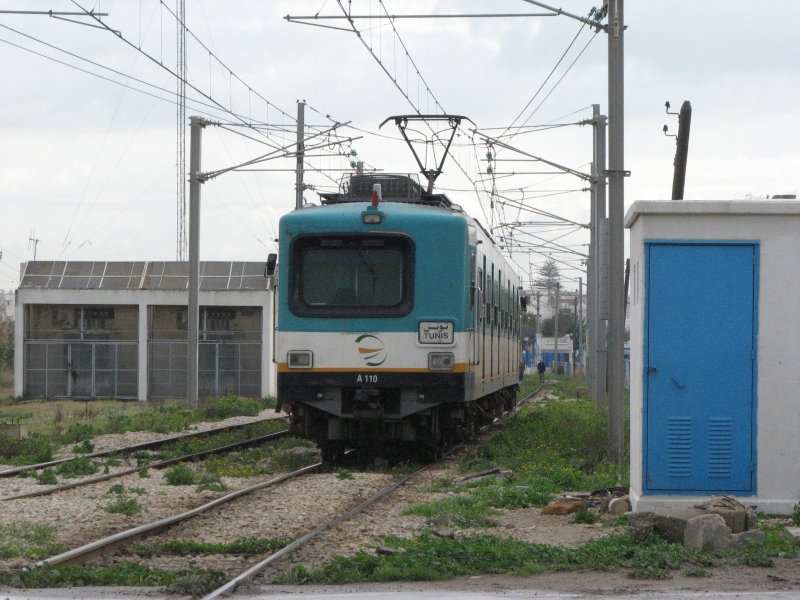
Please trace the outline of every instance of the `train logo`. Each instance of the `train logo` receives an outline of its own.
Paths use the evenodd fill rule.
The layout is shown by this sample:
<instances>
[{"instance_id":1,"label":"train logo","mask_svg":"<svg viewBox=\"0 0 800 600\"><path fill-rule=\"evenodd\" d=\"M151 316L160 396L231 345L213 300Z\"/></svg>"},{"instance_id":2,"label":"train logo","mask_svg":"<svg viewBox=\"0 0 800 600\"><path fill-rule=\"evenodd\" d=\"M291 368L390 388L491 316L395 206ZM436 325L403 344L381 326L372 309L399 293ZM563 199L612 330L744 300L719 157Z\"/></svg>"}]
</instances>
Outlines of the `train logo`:
<instances>
[{"instance_id":1,"label":"train logo","mask_svg":"<svg viewBox=\"0 0 800 600\"><path fill-rule=\"evenodd\" d=\"M367 366L376 367L381 365L387 360L387 353L384 344L381 339L374 335L370 334L362 334L356 338L355 342L358 346L358 351L364 360Z\"/></svg>"}]
</instances>

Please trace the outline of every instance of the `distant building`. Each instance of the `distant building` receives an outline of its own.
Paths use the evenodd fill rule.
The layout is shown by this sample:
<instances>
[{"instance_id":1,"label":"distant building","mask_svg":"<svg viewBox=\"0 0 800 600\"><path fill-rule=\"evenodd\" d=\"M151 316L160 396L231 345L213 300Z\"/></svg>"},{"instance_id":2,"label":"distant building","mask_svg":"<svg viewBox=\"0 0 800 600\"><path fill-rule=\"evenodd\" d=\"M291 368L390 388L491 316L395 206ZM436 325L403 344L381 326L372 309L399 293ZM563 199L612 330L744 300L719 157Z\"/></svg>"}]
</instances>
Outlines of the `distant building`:
<instances>
[{"instance_id":1,"label":"distant building","mask_svg":"<svg viewBox=\"0 0 800 600\"><path fill-rule=\"evenodd\" d=\"M35 262L26 263L17 293L15 359L15 395L42 397L144 399L186 397L188 262ZM265 262L204 262L200 264L199 394L204 397L231 394L252 397L274 396L275 380L271 354L273 322L271 279L265 277Z\"/></svg>"},{"instance_id":2,"label":"distant building","mask_svg":"<svg viewBox=\"0 0 800 600\"><path fill-rule=\"evenodd\" d=\"M545 365L548 370L554 370L556 359L559 365L559 371L563 371L568 374L572 372L573 364L573 339L569 336L562 336L557 338L551 337L542 337L540 336L536 338L536 344L534 362L544 361Z\"/></svg>"},{"instance_id":3,"label":"distant building","mask_svg":"<svg viewBox=\"0 0 800 600\"><path fill-rule=\"evenodd\" d=\"M0 321L7 320L14 321L15 315L15 295L13 291L8 291L0 290Z\"/></svg>"}]
</instances>

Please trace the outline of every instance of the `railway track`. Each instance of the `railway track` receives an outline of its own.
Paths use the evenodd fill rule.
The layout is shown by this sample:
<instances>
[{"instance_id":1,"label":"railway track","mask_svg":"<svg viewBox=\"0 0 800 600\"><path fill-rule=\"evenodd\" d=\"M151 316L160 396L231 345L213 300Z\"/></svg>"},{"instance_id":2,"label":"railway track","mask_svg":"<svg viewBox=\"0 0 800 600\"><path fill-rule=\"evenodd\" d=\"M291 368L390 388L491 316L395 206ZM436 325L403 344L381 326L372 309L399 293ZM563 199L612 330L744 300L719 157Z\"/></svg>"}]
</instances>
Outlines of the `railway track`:
<instances>
[{"instance_id":1,"label":"railway track","mask_svg":"<svg viewBox=\"0 0 800 600\"><path fill-rule=\"evenodd\" d=\"M225 495L193 509L111 535L36 563L33 567L42 567L66 564L81 564L102 556L107 556L119 547L128 545L143 538L160 533L176 525L240 499L256 492L261 491L318 470L322 467L324 463L318 462L277 477ZM259 560L215 590L204 597L209 599L219 597L234 590L244 582L251 579L270 565L300 548L323 533L349 519L390 494L437 463L430 463L382 487L354 505L327 519L309 531L304 533L282 548ZM515 404L515 408L535 397L544 386L540 386ZM447 457L458 449L454 448L446 452Z\"/></svg>"},{"instance_id":2,"label":"railway track","mask_svg":"<svg viewBox=\"0 0 800 600\"><path fill-rule=\"evenodd\" d=\"M279 438L286 437L289 433L288 429L219 447L146 464L148 469L159 469L182 462L190 462L206 456L224 453L262 444ZM0 502L30 498L53 494L63 491L137 473L142 468L137 466L110 473L83 479L53 487L0 498Z\"/></svg>"},{"instance_id":3,"label":"railway track","mask_svg":"<svg viewBox=\"0 0 800 600\"><path fill-rule=\"evenodd\" d=\"M204 437L245 428L258 424L276 420L277 419L260 419L246 423L214 428L196 432L175 435L156 440L136 444L120 448L94 452L66 457L45 462L17 467L0 471L0 478L14 477L21 473L44 469L55 466L81 458L95 458L108 457L120 454L131 454L138 451L153 449L172 443L194 438Z\"/></svg>"}]
</instances>

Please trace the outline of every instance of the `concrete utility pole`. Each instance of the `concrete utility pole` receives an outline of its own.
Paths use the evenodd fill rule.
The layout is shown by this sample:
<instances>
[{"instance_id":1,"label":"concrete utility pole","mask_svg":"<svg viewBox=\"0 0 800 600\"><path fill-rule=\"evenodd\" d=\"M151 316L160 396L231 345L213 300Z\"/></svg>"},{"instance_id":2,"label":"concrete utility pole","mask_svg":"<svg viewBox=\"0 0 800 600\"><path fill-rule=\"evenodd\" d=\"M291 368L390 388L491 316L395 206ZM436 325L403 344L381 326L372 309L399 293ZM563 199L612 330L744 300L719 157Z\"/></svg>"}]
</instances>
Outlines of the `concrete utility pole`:
<instances>
[{"instance_id":1,"label":"concrete utility pole","mask_svg":"<svg viewBox=\"0 0 800 600\"><path fill-rule=\"evenodd\" d=\"M202 129L206 126L207 120L193 115L190 119L190 166L189 175L190 191L189 248L189 268L187 342L187 403L190 408L196 408L198 400L198 366L199 314L199 244L200 222L200 186L204 180L200 171L201 165L201 143Z\"/></svg>"},{"instance_id":2,"label":"concrete utility pole","mask_svg":"<svg viewBox=\"0 0 800 600\"><path fill-rule=\"evenodd\" d=\"M624 35L623 0L608 0L608 37L609 145L609 310L610 314L608 358L610 367L609 374L609 458L619 463L623 456L624 360L623 352L624 338L624 284L623 280L624 254L624 150Z\"/></svg>"},{"instance_id":3,"label":"concrete utility pole","mask_svg":"<svg viewBox=\"0 0 800 600\"><path fill-rule=\"evenodd\" d=\"M303 204L303 199L304 159L304 117L305 101L300 101L297 106L297 122L296 137L297 141L296 154L296 209L302 208Z\"/></svg>"},{"instance_id":4,"label":"concrete utility pole","mask_svg":"<svg viewBox=\"0 0 800 600\"><path fill-rule=\"evenodd\" d=\"M582 277L579 277L579 287L577 309L577 325L578 337L577 352L580 359L581 366L583 367L585 362L584 358L584 354L581 349L582 347L582 336L583 328L582 324L583 318L583 281Z\"/></svg>"},{"instance_id":5,"label":"concrete utility pole","mask_svg":"<svg viewBox=\"0 0 800 600\"><path fill-rule=\"evenodd\" d=\"M685 178L686 174L690 130L692 111L691 105L689 101L684 101L679 113L679 124L678 133L676 141L676 152L674 162L674 171L672 193L672 200L680 200L684 199Z\"/></svg>"},{"instance_id":6,"label":"concrete utility pole","mask_svg":"<svg viewBox=\"0 0 800 600\"><path fill-rule=\"evenodd\" d=\"M560 289L560 285L557 281L556 286L556 291L555 298L556 302L554 320L554 359L553 366L554 364L553 372L557 375L559 362L558 357L558 343L559 339L558 322L560 303L559 291Z\"/></svg>"},{"instance_id":7,"label":"concrete utility pole","mask_svg":"<svg viewBox=\"0 0 800 600\"><path fill-rule=\"evenodd\" d=\"M589 327L591 335L591 392L597 406L602 408L606 406L607 383L607 347L608 295L608 248L606 210L606 117L600 114L600 105L593 105L593 134L594 155L590 226L590 272L592 279L591 291L592 303L589 316Z\"/></svg>"}]
</instances>

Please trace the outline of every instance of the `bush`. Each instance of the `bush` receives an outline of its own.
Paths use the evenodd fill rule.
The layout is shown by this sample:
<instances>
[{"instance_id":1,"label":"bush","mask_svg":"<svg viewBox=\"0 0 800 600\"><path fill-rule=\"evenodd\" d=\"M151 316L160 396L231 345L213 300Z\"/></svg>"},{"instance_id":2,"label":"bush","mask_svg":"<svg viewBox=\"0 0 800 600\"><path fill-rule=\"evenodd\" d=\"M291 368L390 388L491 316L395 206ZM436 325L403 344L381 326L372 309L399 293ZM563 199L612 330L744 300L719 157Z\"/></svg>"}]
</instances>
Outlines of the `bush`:
<instances>
[{"instance_id":1,"label":"bush","mask_svg":"<svg viewBox=\"0 0 800 600\"><path fill-rule=\"evenodd\" d=\"M255 416L263 409L262 402L258 400L239 397L235 395L230 394L219 398L214 398L204 401L204 405L200 409L201 417L211 420L220 420L235 416Z\"/></svg>"},{"instance_id":2,"label":"bush","mask_svg":"<svg viewBox=\"0 0 800 600\"><path fill-rule=\"evenodd\" d=\"M95 474L100 468L87 457L81 457L70 461L59 464L56 468L56 472L64 478L67 479Z\"/></svg>"},{"instance_id":3,"label":"bush","mask_svg":"<svg viewBox=\"0 0 800 600\"><path fill-rule=\"evenodd\" d=\"M94 427L90 424L85 424L77 423L70 426L63 437L63 443L66 444L90 441L89 440L95 435Z\"/></svg>"},{"instance_id":4,"label":"bush","mask_svg":"<svg viewBox=\"0 0 800 600\"><path fill-rule=\"evenodd\" d=\"M198 482L198 475L183 463L179 463L179 464L165 472L165 480L170 485L192 485Z\"/></svg>"},{"instance_id":5,"label":"bush","mask_svg":"<svg viewBox=\"0 0 800 600\"><path fill-rule=\"evenodd\" d=\"M42 485L57 485L57 479L55 473L52 469L46 468L41 473L36 476L38 483Z\"/></svg>"},{"instance_id":6,"label":"bush","mask_svg":"<svg viewBox=\"0 0 800 600\"><path fill-rule=\"evenodd\" d=\"M14 464L30 464L46 462L52 460L53 456L54 448L53 444L48 440L44 438L36 436L21 439L12 437L0 432L0 457Z\"/></svg>"}]
</instances>

